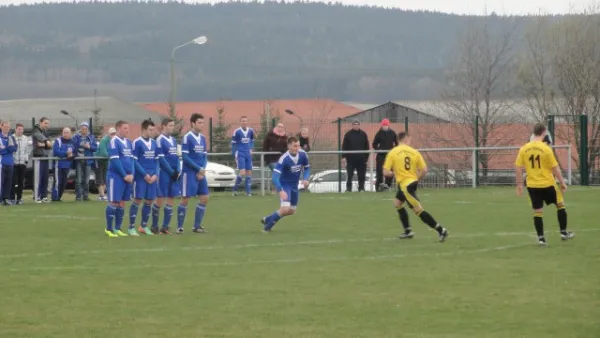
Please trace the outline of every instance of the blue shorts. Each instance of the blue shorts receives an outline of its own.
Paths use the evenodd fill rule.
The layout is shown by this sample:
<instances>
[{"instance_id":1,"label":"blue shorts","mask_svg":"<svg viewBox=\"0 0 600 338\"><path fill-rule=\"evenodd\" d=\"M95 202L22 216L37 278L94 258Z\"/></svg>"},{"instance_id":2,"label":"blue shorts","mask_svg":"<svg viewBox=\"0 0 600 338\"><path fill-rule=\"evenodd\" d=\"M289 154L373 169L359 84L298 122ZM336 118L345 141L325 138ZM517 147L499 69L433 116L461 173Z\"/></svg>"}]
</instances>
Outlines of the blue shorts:
<instances>
[{"instance_id":1,"label":"blue shorts","mask_svg":"<svg viewBox=\"0 0 600 338\"><path fill-rule=\"evenodd\" d=\"M133 187L133 191L134 199L141 199L150 201L156 199L158 186L157 182L149 184L145 181L143 177L136 177L134 181Z\"/></svg>"},{"instance_id":2,"label":"blue shorts","mask_svg":"<svg viewBox=\"0 0 600 338\"><path fill-rule=\"evenodd\" d=\"M209 195L209 191L206 177L199 181L196 177L196 174L192 172L183 172L180 178L182 197L191 197Z\"/></svg>"},{"instance_id":3,"label":"blue shorts","mask_svg":"<svg viewBox=\"0 0 600 338\"><path fill-rule=\"evenodd\" d=\"M114 202L129 201L131 198L132 188L132 184L125 182L123 178L118 174L110 172L107 175L107 184L108 198L109 202Z\"/></svg>"},{"instance_id":4,"label":"blue shorts","mask_svg":"<svg viewBox=\"0 0 600 338\"><path fill-rule=\"evenodd\" d=\"M236 157L237 167L240 170L252 170L252 155L248 152L238 152Z\"/></svg>"},{"instance_id":5,"label":"blue shorts","mask_svg":"<svg viewBox=\"0 0 600 338\"><path fill-rule=\"evenodd\" d=\"M283 207L289 207L293 209L296 209L299 199L299 195L298 184L294 185L296 186L287 185L283 185L282 190L286 192L287 196L287 200L281 200L280 198L280 206Z\"/></svg>"},{"instance_id":6,"label":"blue shorts","mask_svg":"<svg viewBox=\"0 0 600 338\"><path fill-rule=\"evenodd\" d=\"M158 183L158 187L157 196L161 198L165 197L169 198L176 197L180 197L181 193L180 185L178 180L172 180L171 176L164 170L160 170L159 174Z\"/></svg>"}]
</instances>

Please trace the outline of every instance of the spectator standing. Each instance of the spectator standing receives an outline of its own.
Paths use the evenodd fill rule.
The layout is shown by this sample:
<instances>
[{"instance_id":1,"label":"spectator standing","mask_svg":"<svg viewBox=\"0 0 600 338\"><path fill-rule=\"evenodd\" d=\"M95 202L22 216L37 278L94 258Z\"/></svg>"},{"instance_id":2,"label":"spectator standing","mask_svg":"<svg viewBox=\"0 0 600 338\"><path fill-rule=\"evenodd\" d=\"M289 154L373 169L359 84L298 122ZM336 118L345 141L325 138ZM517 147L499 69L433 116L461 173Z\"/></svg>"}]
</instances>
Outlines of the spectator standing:
<instances>
[{"instance_id":1,"label":"spectator standing","mask_svg":"<svg viewBox=\"0 0 600 338\"><path fill-rule=\"evenodd\" d=\"M99 143L97 150L94 156L99 157L103 157L107 159L101 159L96 161L97 165L95 173L96 178L96 182L98 189L98 201L108 201L108 198L106 196L106 178L108 167L108 146L110 141L116 134L116 130L113 126L108 130L108 134L103 137Z\"/></svg>"},{"instance_id":2,"label":"spectator standing","mask_svg":"<svg viewBox=\"0 0 600 338\"><path fill-rule=\"evenodd\" d=\"M29 137L23 134L24 132L24 126L21 124L16 124L14 137L17 144L17 150L14 154L14 160L13 181L11 187L10 197L13 201L13 203L19 205L23 204L22 198L25 175L31 151L29 147Z\"/></svg>"},{"instance_id":3,"label":"spectator standing","mask_svg":"<svg viewBox=\"0 0 600 338\"><path fill-rule=\"evenodd\" d=\"M17 145L16 141L12 135L9 135L11 124L7 121L2 121L0 124L0 178L0 197L1 203L5 206L11 205L10 200L10 194L12 185L12 181L14 161L14 154L17 150Z\"/></svg>"},{"instance_id":4,"label":"spectator standing","mask_svg":"<svg viewBox=\"0 0 600 338\"><path fill-rule=\"evenodd\" d=\"M52 143L49 139L48 133L48 129L50 125L50 120L46 117L42 117L37 125L34 126L32 135L33 157L38 159L34 161L35 170L33 171L38 173L34 178L34 200L38 203L48 203L49 201L47 197L48 191L48 186L49 164L48 160L44 160L50 153L50 149L52 149Z\"/></svg>"},{"instance_id":5,"label":"spectator standing","mask_svg":"<svg viewBox=\"0 0 600 338\"><path fill-rule=\"evenodd\" d=\"M265 152L277 152L281 154L273 155L265 155L265 162L272 171L274 169L277 162L282 154L286 152L288 148L287 143L287 137L283 123L278 123L274 129L268 132L263 142L262 150Z\"/></svg>"},{"instance_id":6,"label":"spectator standing","mask_svg":"<svg viewBox=\"0 0 600 338\"><path fill-rule=\"evenodd\" d=\"M299 132L298 137L300 144L301 149L305 151L305 152L309 152L310 150L310 145L308 132L308 128L302 128L300 134Z\"/></svg>"},{"instance_id":7,"label":"spectator standing","mask_svg":"<svg viewBox=\"0 0 600 338\"><path fill-rule=\"evenodd\" d=\"M91 159L86 160L75 160L76 176L76 182L75 186L76 190L76 201L89 201L89 186L90 172L92 167L95 167L95 160ZM93 157L94 153L97 149L97 144L94 136L90 134L88 122L82 122L78 133L73 138L73 142L75 143L77 151L77 157Z\"/></svg>"},{"instance_id":8,"label":"spectator standing","mask_svg":"<svg viewBox=\"0 0 600 338\"><path fill-rule=\"evenodd\" d=\"M390 127L390 121L387 119L383 119L381 123L381 127L375 136L372 145L374 150L385 150L385 153L377 153L376 158L376 187L379 192L389 188L392 181L392 177L384 177L383 172L383 166L387 153L390 150L398 145L397 136L395 132Z\"/></svg>"},{"instance_id":9,"label":"spectator standing","mask_svg":"<svg viewBox=\"0 0 600 338\"><path fill-rule=\"evenodd\" d=\"M52 190L52 201L60 202L62 198L67 182L68 174L73 164L73 160L75 151L75 145L72 139L72 133L70 127L65 127L62 132L62 137L55 139L53 147L53 156L61 159L55 161L54 176L54 186Z\"/></svg>"},{"instance_id":10,"label":"spectator standing","mask_svg":"<svg viewBox=\"0 0 600 338\"><path fill-rule=\"evenodd\" d=\"M347 173L346 192L351 192L354 173L356 170L358 178L358 191L360 192L365 190L365 186L367 163L369 156L368 150L370 149L370 146L367 134L360 127L360 123L357 119L352 122L352 129L347 132L344 136L342 146L342 151L365 151L365 153L342 153L342 165L346 167Z\"/></svg>"}]
</instances>

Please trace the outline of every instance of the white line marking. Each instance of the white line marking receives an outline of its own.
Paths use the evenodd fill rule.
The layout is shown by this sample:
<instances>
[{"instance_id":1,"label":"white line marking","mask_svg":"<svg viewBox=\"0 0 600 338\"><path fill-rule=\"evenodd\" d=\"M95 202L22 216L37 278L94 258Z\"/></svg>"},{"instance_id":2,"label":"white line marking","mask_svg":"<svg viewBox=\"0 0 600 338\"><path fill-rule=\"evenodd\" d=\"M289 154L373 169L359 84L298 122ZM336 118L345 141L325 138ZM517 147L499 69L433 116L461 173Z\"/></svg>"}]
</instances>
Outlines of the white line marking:
<instances>
[{"instance_id":1,"label":"white line marking","mask_svg":"<svg viewBox=\"0 0 600 338\"><path fill-rule=\"evenodd\" d=\"M129 253L163 252L172 251L177 251L181 250L186 251L197 250L201 251L224 250L234 250L260 248L275 247L283 247L311 245L329 245L353 243L394 241L399 240L395 237L389 237L387 238L374 238L317 240L290 242L260 243L233 245L209 246L188 246L169 248L164 247L150 248L139 248L108 250L101 249L93 250L70 251L48 252L33 253L29 252L25 253L5 254L0 255L0 259L5 258L10 259L15 258L38 257L57 255L72 255L76 256L83 255L99 255ZM502 237L519 236L536 237L535 233L531 232L501 232L497 233L489 233L451 234L450 240L457 238L468 238L492 236ZM600 231L599 227L594 229L582 229L575 232L593 232ZM428 243L423 245L408 245L403 248L412 248L429 246ZM126 239L111 239L114 240L128 240Z\"/></svg>"},{"instance_id":2,"label":"white line marking","mask_svg":"<svg viewBox=\"0 0 600 338\"><path fill-rule=\"evenodd\" d=\"M494 247L472 250L462 250L458 249L450 252L444 252L404 254L369 256L349 256L335 257L313 258L280 259L278 260L259 260L212 262L179 263L164 265L154 265L150 264L142 265L130 265L126 266L122 265L94 266L48 266L17 268L5 270L9 272L36 271L69 271L92 270L120 270L124 269L128 270L135 269L165 269L182 268L205 267L216 267L237 266L261 264L287 264L311 262L352 261L350 260L373 260L377 261L386 260L390 260L402 258L430 256L439 257L453 256L466 254L483 253L495 251L500 251L529 246L534 246L536 243L522 243L520 244Z\"/></svg>"}]
</instances>

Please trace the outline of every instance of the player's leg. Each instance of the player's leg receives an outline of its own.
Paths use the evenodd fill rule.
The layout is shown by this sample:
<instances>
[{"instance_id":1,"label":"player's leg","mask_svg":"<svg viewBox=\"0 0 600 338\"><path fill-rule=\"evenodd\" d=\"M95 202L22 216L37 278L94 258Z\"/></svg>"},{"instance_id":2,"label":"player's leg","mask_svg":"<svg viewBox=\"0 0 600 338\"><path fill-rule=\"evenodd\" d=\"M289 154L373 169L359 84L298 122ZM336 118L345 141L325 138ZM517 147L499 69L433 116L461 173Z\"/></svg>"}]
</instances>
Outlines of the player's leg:
<instances>
[{"instance_id":1,"label":"player's leg","mask_svg":"<svg viewBox=\"0 0 600 338\"><path fill-rule=\"evenodd\" d=\"M247 154L244 158L246 171L245 169L245 173L246 174L245 181L245 191L247 196L251 196L251 190L252 170L252 158L250 154Z\"/></svg>"},{"instance_id":2,"label":"player's leg","mask_svg":"<svg viewBox=\"0 0 600 338\"><path fill-rule=\"evenodd\" d=\"M160 210L162 207L164 202L164 198L167 197L168 189L171 179L167 173L163 170L159 170L157 185L157 197L152 207L152 230L159 227L158 223L159 223Z\"/></svg>"},{"instance_id":3,"label":"player's leg","mask_svg":"<svg viewBox=\"0 0 600 338\"><path fill-rule=\"evenodd\" d=\"M138 178L136 177L133 184L133 197L134 199L130 206L129 211L129 224L128 231L129 235L133 236L137 236L138 234L135 229L135 227L137 216L142 200L145 195L145 193L147 182L142 178Z\"/></svg>"},{"instance_id":4,"label":"player's leg","mask_svg":"<svg viewBox=\"0 0 600 338\"><path fill-rule=\"evenodd\" d=\"M203 233L207 230L202 226L202 222L205 214L207 205L209 200L209 191L207 182L206 178L201 179L203 180L198 181L198 188L197 192L198 200L198 204L196 205L193 232L196 233Z\"/></svg>"},{"instance_id":5,"label":"player's leg","mask_svg":"<svg viewBox=\"0 0 600 338\"><path fill-rule=\"evenodd\" d=\"M51 193L51 200L54 201L59 201L62 196L63 195L59 193L60 181L59 177L60 175L60 170L58 166L58 161L56 161L55 164L54 178L54 182Z\"/></svg>"},{"instance_id":6,"label":"player's leg","mask_svg":"<svg viewBox=\"0 0 600 338\"><path fill-rule=\"evenodd\" d=\"M182 192L182 197L179 205L177 211L177 233L179 234L183 233L184 225L186 214L187 207L190 197L195 197L198 189L198 182L196 176L192 173L185 172L180 176Z\"/></svg>"},{"instance_id":7,"label":"player's leg","mask_svg":"<svg viewBox=\"0 0 600 338\"><path fill-rule=\"evenodd\" d=\"M126 202L131 201L132 189L132 184L126 182L120 177L119 187L117 193L121 193L117 195L119 200L118 205L116 209L115 216L115 233L119 236L128 236L120 230L122 225L125 213L125 208ZM133 230L135 231L135 227Z\"/></svg>"},{"instance_id":8,"label":"player's leg","mask_svg":"<svg viewBox=\"0 0 600 338\"><path fill-rule=\"evenodd\" d=\"M531 206L533 210L533 214L534 226L538 239L538 243L541 245L545 245L547 244L545 239L544 232L543 214L544 192L544 188L527 188L530 199Z\"/></svg>"},{"instance_id":9,"label":"player's leg","mask_svg":"<svg viewBox=\"0 0 600 338\"><path fill-rule=\"evenodd\" d=\"M118 206L119 202L117 191L117 179L113 174L108 174L107 177L108 197L108 201L105 212L106 221L106 225L105 234L109 237L117 237L117 235L113 233L113 225L115 221L116 215L116 210Z\"/></svg>"},{"instance_id":10,"label":"player's leg","mask_svg":"<svg viewBox=\"0 0 600 338\"><path fill-rule=\"evenodd\" d=\"M280 199L280 205L279 209L274 212L270 215L261 219L261 221L264 226L263 231L268 233L278 221L282 218L291 214L292 213L291 204L292 191L291 187L285 186L283 188L287 195L287 198L284 200Z\"/></svg>"},{"instance_id":11,"label":"player's leg","mask_svg":"<svg viewBox=\"0 0 600 338\"><path fill-rule=\"evenodd\" d=\"M437 222L431 214L425 211L418 198L416 194L418 183L414 182L407 186L401 185L402 192L403 192L406 198L407 203L409 203L414 213L426 224L431 228L438 232L440 242L444 242L449 233L441 224Z\"/></svg>"},{"instance_id":12,"label":"player's leg","mask_svg":"<svg viewBox=\"0 0 600 338\"><path fill-rule=\"evenodd\" d=\"M236 196L237 191L242 181L244 181L246 174L245 161L242 153L238 153L236 156L236 161L238 172L238 174L235 181L233 189L233 195Z\"/></svg>"},{"instance_id":13,"label":"player's leg","mask_svg":"<svg viewBox=\"0 0 600 338\"><path fill-rule=\"evenodd\" d=\"M157 194L157 182L146 185L146 189L144 197L144 203L142 207L141 217L142 216L139 232L147 235L151 235L158 234L158 228L152 229L148 228L148 223L150 218L152 206Z\"/></svg>"},{"instance_id":14,"label":"player's leg","mask_svg":"<svg viewBox=\"0 0 600 338\"><path fill-rule=\"evenodd\" d=\"M407 212L404 206L406 199L402 190L398 189L395 200L394 201L394 205L397 211L399 218L405 232L398 237L401 239L409 239L415 237L410 226L409 217Z\"/></svg>"},{"instance_id":15,"label":"player's leg","mask_svg":"<svg viewBox=\"0 0 600 338\"><path fill-rule=\"evenodd\" d=\"M562 240L567 240L573 238L575 234L567 230L567 213L563 195L556 183L554 187L556 199L557 215L560 231L560 235Z\"/></svg>"},{"instance_id":16,"label":"player's leg","mask_svg":"<svg viewBox=\"0 0 600 338\"><path fill-rule=\"evenodd\" d=\"M352 191L353 179L355 168L355 160L351 159L347 160L346 162L347 166L346 165L347 173L346 192L350 192Z\"/></svg>"},{"instance_id":17,"label":"player's leg","mask_svg":"<svg viewBox=\"0 0 600 338\"><path fill-rule=\"evenodd\" d=\"M13 185L12 182L14 166L12 165L7 165L3 174L5 182L4 186L2 190L2 198L7 205L11 205L10 198L11 186Z\"/></svg>"},{"instance_id":18,"label":"player's leg","mask_svg":"<svg viewBox=\"0 0 600 338\"><path fill-rule=\"evenodd\" d=\"M177 180L171 181L167 191L168 191L167 195L166 204L164 207L164 212L163 223L162 228L160 232L167 235L171 234L169 230L169 226L173 213L174 197L178 197L180 194L179 182Z\"/></svg>"}]
</instances>

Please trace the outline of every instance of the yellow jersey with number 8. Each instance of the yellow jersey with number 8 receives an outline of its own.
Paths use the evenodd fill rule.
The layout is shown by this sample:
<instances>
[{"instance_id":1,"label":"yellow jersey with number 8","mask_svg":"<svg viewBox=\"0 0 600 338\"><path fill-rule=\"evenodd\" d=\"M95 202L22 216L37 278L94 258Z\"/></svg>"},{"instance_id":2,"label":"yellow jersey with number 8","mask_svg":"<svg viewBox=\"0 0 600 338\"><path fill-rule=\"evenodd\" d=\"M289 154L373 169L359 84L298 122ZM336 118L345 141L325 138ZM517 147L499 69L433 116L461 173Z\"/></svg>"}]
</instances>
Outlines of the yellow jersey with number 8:
<instances>
[{"instance_id":1,"label":"yellow jersey with number 8","mask_svg":"<svg viewBox=\"0 0 600 338\"><path fill-rule=\"evenodd\" d=\"M527 183L527 187L534 188L545 188L555 185L555 178L551 169L559 165L551 148L545 143L541 141L532 141L520 148L515 164L520 167L524 167L527 175L526 181Z\"/></svg>"},{"instance_id":2,"label":"yellow jersey with number 8","mask_svg":"<svg viewBox=\"0 0 600 338\"><path fill-rule=\"evenodd\" d=\"M393 172L397 183L401 186L406 186L418 180L419 175L419 171L425 168L426 164L421 154L415 149L405 144L401 144L389 151L384 162L383 168Z\"/></svg>"}]
</instances>

